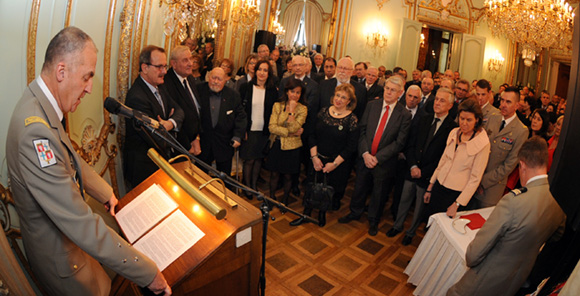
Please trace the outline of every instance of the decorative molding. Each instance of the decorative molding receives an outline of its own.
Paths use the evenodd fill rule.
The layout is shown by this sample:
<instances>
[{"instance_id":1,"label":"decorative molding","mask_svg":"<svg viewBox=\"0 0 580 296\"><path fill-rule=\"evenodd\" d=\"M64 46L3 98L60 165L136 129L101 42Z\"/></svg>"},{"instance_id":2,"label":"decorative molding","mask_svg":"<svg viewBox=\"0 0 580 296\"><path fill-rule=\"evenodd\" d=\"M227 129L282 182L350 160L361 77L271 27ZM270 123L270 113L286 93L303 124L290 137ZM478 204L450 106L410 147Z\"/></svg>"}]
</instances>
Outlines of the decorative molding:
<instances>
[{"instance_id":1,"label":"decorative molding","mask_svg":"<svg viewBox=\"0 0 580 296\"><path fill-rule=\"evenodd\" d=\"M132 48L133 56L131 70L131 81L133 81L138 75L140 65L139 64L139 56L142 46L142 41L143 21L145 12L146 0L140 0L139 6L136 19L136 23L133 25L136 27L136 31L134 35L133 44Z\"/></svg>"},{"instance_id":2,"label":"decorative molding","mask_svg":"<svg viewBox=\"0 0 580 296\"><path fill-rule=\"evenodd\" d=\"M98 136L96 134L91 124L84 127L80 146L73 141L71 141L75 150L89 165L93 166L100 158L101 154L100 152L103 147L106 155L110 158L115 158L117 153L117 148L115 144L108 144L108 140L109 134L113 134L115 130L115 124L111 123L110 125L103 125ZM105 170L106 172L106 165Z\"/></svg>"},{"instance_id":3,"label":"decorative molding","mask_svg":"<svg viewBox=\"0 0 580 296\"><path fill-rule=\"evenodd\" d=\"M463 33L467 33L469 28L467 20L450 19L452 18L442 19L441 14L437 12L424 10L420 10L417 16L417 20L426 24L435 26L457 32Z\"/></svg>"},{"instance_id":4,"label":"decorative molding","mask_svg":"<svg viewBox=\"0 0 580 296\"><path fill-rule=\"evenodd\" d=\"M35 78L35 69L36 47L36 43L38 24L38 20L40 4L40 0L33 0L31 8L30 20L29 22L27 44L27 84L30 84Z\"/></svg>"},{"instance_id":5,"label":"decorative molding","mask_svg":"<svg viewBox=\"0 0 580 296\"><path fill-rule=\"evenodd\" d=\"M123 10L121 13L120 20L121 24L119 46L117 78L117 97L124 103L126 92L127 94L130 83L130 73L131 46L131 42L133 27L133 22L134 12L136 5L136 0L126 0Z\"/></svg>"},{"instance_id":6,"label":"decorative molding","mask_svg":"<svg viewBox=\"0 0 580 296\"><path fill-rule=\"evenodd\" d=\"M376 0L377 4L379 10L381 10L384 4L385 4L390 0Z\"/></svg>"},{"instance_id":7,"label":"decorative molding","mask_svg":"<svg viewBox=\"0 0 580 296\"><path fill-rule=\"evenodd\" d=\"M72 4L73 0L68 0L66 6L65 18L65 22L64 27L68 27L70 25L71 13Z\"/></svg>"},{"instance_id":8,"label":"decorative molding","mask_svg":"<svg viewBox=\"0 0 580 296\"><path fill-rule=\"evenodd\" d=\"M147 14L145 18L145 29L144 31L142 44L148 44L148 34L150 21L150 17L152 6L151 1L153 0L147 0L148 3L149 1L149 5L146 4L148 8L147 10ZM169 56L169 51L167 51L167 52ZM144 1L146 0L141 0ZM140 47L139 50L140 52Z\"/></svg>"},{"instance_id":9,"label":"decorative molding","mask_svg":"<svg viewBox=\"0 0 580 296\"><path fill-rule=\"evenodd\" d=\"M469 7L464 5L464 0L421 0L419 3L419 7L428 9L436 11L443 13L445 10L450 16L454 16L466 19L469 19Z\"/></svg>"}]
</instances>

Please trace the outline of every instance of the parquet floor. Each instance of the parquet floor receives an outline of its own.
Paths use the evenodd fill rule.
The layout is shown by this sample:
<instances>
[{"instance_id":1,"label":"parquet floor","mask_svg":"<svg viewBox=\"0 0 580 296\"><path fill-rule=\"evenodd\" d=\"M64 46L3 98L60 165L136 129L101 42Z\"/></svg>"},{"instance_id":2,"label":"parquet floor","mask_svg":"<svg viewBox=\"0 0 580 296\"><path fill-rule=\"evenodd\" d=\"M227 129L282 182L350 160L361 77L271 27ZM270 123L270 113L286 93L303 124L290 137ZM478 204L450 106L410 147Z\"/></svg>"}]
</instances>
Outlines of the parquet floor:
<instances>
[{"instance_id":1,"label":"parquet floor","mask_svg":"<svg viewBox=\"0 0 580 296\"><path fill-rule=\"evenodd\" d=\"M296 216L290 213L283 214L276 208L270 213L275 219L269 223L266 262L266 296L289 295L302 295L306 296L325 295L412 295L415 286L406 283L408 276L403 273L408 262L412 257L424 235L423 226L421 226L411 245L405 246L401 244L404 233L389 239L385 234L391 227L394 222L389 212L390 200L386 207L377 237L368 235L368 222L365 215L358 221L354 221L348 224L339 224L337 220L348 213L348 206L353 189L354 175L352 175L339 211L327 213L327 224L323 227L309 223L294 227L288 225ZM289 206L293 209L302 212L301 198L297 200L292 199ZM267 183L260 183L259 190L268 194ZM412 217L408 215L405 228L409 226ZM270 176L266 172L263 176L267 181ZM254 199L252 203L258 206L259 202ZM312 217L317 218L317 211L315 210ZM279 189L278 196L283 195Z\"/></svg>"}]
</instances>

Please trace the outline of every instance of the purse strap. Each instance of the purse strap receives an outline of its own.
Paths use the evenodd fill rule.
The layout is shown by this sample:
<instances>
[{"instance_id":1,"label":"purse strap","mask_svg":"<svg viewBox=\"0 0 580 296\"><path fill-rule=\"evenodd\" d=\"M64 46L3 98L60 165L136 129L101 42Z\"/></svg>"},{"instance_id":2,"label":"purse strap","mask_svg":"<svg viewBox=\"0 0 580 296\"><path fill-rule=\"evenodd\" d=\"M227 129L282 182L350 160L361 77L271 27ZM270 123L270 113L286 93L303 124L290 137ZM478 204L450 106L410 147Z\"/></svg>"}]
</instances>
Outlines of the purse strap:
<instances>
[{"instance_id":1,"label":"purse strap","mask_svg":"<svg viewBox=\"0 0 580 296\"><path fill-rule=\"evenodd\" d=\"M323 185L326 186L327 186L327 173L322 172L323 176ZM317 178L319 172L315 171L314 182L316 184L318 183Z\"/></svg>"}]
</instances>

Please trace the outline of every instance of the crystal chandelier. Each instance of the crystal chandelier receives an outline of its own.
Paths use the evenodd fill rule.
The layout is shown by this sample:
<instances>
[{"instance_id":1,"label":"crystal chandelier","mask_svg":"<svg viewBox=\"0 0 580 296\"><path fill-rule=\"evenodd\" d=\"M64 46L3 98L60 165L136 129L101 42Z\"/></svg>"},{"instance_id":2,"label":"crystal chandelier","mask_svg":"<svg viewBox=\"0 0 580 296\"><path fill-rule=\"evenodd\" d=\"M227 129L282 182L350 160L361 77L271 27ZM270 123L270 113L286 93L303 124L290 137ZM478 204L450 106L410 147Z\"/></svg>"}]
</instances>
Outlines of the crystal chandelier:
<instances>
[{"instance_id":1,"label":"crystal chandelier","mask_svg":"<svg viewBox=\"0 0 580 296\"><path fill-rule=\"evenodd\" d=\"M573 22L574 14L570 5L562 0L486 0L485 5L487 9L486 14L489 26L494 36L502 35L512 41L520 44L520 50L525 66L531 66L536 55L544 48L559 48L568 45L562 40L571 40L571 36L573 29Z\"/></svg>"},{"instance_id":2,"label":"crystal chandelier","mask_svg":"<svg viewBox=\"0 0 580 296\"><path fill-rule=\"evenodd\" d=\"M276 36L276 44L279 45L281 44L284 38L286 31L282 25L278 22L278 17L280 13L280 10L277 10L275 19L273 20L272 27L272 34L273 32Z\"/></svg>"},{"instance_id":3,"label":"crystal chandelier","mask_svg":"<svg viewBox=\"0 0 580 296\"><path fill-rule=\"evenodd\" d=\"M240 0L236 6L234 0L233 5L231 19L233 27L233 34L234 38L239 38L245 31L249 31L254 29L258 26L260 12L259 8L260 4L260 0Z\"/></svg>"},{"instance_id":4,"label":"crystal chandelier","mask_svg":"<svg viewBox=\"0 0 580 296\"><path fill-rule=\"evenodd\" d=\"M219 5L217 0L207 0L200 4L192 0L160 0L166 4L163 16L164 18L164 35L171 36L177 28L179 41L185 40L188 36L192 38L202 37L209 38L215 38L215 32L217 25L216 12Z\"/></svg>"}]
</instances>

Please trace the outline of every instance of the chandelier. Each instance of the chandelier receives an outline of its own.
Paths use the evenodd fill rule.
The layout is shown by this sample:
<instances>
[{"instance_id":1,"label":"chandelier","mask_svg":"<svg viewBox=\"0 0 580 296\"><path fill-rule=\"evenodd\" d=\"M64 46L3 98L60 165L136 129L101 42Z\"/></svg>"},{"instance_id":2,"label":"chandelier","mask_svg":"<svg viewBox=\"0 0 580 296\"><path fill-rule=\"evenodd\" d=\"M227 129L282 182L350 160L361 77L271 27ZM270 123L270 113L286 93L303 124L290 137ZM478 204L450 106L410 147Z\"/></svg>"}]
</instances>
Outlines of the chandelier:
<instances>
[{"instance_id":1,"label":"chandelier","mask_svg":"<svg viewBox=\"0 0 580 296\"><path fill-rule=\"evenodd\" d=\"M215 32L217 25L216 11L219 5L217 0L206 0L202 5L192 0L161 0L161 2L166 4L163 16L164 32L165 36L171 36L178 28L178 37L180 42L186 39L188 36L192 38L202 37L209 38L215 38Z\"/></svg>"},{"instance_id":2,"label":"chandelier","mask_svg":"<svg viewBox=\"0 0 580 296\"><path fill-rule=\"evenodd\" d=\"M366 45L372 48L376 49L380 49L384 48L387 44L388 39L388 35L386 29L383 28L380 22L376 22L378 23L374 26L375 30L371 32L367 32L366 37Z\"/></svg>"},{"instance_id":3,"label":"chandelier","mask_svg":"<svg viewBox=\"0 0 580 296\"><path fill-rule=\"evenodd\" d=\"M231 19L233 26L233 34L234 38L239 38L243 32L252 30L256 28L258 24L260 12L259 7L260 3L259 0L242 0L236 5L235 0L233 3L232 10Z\"/></svg>"},{"instance_id":4,"label":"chandelier","mask_svg":"<svg viewBox=\"0 0 580 296\"><path fill-rule=\"evenodd\" d=\"M286 31L282 25L278 22L278 17L280 13L280 9L276 11L276 16L272 23L272 34L273 32L276 36L276 44L279 45L281 44L284 38Z\"/></svg>"},{"instance_id":5,"label":"chandelier","mask_svg":"<svg viewBox=\"0 0 580 296\"><path fill-rule=\"evenodd\" d=\"M536 55L544 48L559 48L566 45L562 40L571 40L574 14L570 5L562 0L486 0L485 5L487 9L486 14L489 26L494 36L502 35L512 41L520 44L520 49L525 66L531 66Z\"/></svg>"},{"instance_id":6,"label":"chandelier","mask_svg":"<svg viewBox=\"0 0 580 296\"><path fill-rule=\"evenodd\" d=\"M498 72L501 71L502 68L505 60L499 51L496 50L496 51L495 55L491 58L490 59L488 63L488 67L489 71L494 71Z\"/></svg>"}]
</instances>

